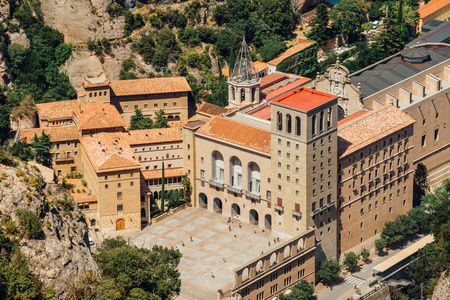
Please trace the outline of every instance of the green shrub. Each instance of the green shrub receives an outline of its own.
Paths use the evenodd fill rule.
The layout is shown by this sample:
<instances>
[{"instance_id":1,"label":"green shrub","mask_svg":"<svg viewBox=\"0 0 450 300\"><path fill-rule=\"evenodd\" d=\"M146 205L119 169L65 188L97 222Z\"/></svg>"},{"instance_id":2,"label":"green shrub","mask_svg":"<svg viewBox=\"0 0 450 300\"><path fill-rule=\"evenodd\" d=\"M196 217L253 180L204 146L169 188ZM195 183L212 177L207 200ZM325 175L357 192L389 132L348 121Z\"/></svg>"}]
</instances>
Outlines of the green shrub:
<instances>
[{"instance_id":1,"label":"green shrub","mask_svg":"<svg viewBox=\"0 0 450 300\"><path fill-rule=\"evenodd\" d=\"M46 219L46 226L48 230L51 230L51 224L48 219L47 221Z\"/></svg>"},{"instance_id":2,"label":"green shrub","mask_svg":"<svg viewBox=\"0 0 450 300\"><path fill-rule=\"evenodd\" d=\"M19 223L20 227L30 239L38 239L42 233L42 228L39 220L35 213L27 209L17 209L16 214L19 219Z\"/></svg>"},{"instance_id":3,"label":"green shrub","mask_svg":"<svg viewBox=\"0 0 450 300\"><path fill-rule=\"evenodd\" d=\"M15 223L11 218L9 214L5 214L2 219L2 225L4 226L7 233L13 235L18 233L18 229Z\"/></svg>"},{"instance_id":4,"label":"green shrub","mask_svg":"<svg viewBox=\"0 0 450 300\"><path fill-rule=\"evenodd\" d=\"M32 176L32 175L28 177L28 181L35 189L40 190L42 187L42 182L40 178L35 176Z\"/></svg>"},{"instance_id":5,"label":"green shrub","mask_svg":"<svg viewBox=\"0 0 450 300\"><path fill-rule=\"evenodd\" d=\"M16 172L16 176L19 177L25 177L26 175L26 174L23 170L19 170Z\"/></svg>"},{"instance_id":6,"label":"green shrub","mask_svg":"<svg viewBox=\"0 0 450 300\"><path fill-rule=\"evenodd\" d=\"M77 193L80 193L81 192L80 189L77 189Z\"/></svg>"},{"instance_id":7,"label":"green shrub","mask_svg":"<svg viewBox=\"0 0 450 300\"><path fill-rule=\"evenodd\" d=\"M378 279L374 279L373 281L369 282L368 286L370 287L378 283Z\"/></svg>"},{"instance_id":8,"label":"green shrub","mask_svg":"<svg viewBox=\"0 0 450 300\"><path fill-rule=\"evenodd\" d=\"M19 31L20 29L18 24L14 23L10 23L8 27L8 31L12 33L20 32Z\"/></svg>"},{"instance_id":9,"label":"green shrub","mask_svg":"<svg viewBox=\"0 0 450 300\"><path fill-rule=\"evenodd\" d=\"M63 199L59 199L56 201L58 206L62 208L66 211L73 211L74 207L73 202L70 200L65 196L65 198Z\"/></svg>"}]
</instances>

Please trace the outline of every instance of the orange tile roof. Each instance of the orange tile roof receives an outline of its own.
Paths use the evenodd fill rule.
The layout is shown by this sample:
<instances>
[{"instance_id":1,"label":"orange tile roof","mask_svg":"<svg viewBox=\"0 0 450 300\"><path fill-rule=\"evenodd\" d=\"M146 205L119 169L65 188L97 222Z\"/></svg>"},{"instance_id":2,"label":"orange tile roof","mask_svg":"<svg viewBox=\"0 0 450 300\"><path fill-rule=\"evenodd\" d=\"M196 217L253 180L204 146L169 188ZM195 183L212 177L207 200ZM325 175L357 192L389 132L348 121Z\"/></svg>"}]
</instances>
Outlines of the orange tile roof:
<instances>
[{"instance_id":1,"label":"orange tile roof","mask_svg":"<svg viewBox=\"0 0 450 300\"><path fill-rule=\"evenodd\" d=\"M197 134L207 136L254 150L265 153L270 154L271 140L271 136L270 131L259 128L233 120L226 118L214 116L195 133Z\"/></svg>"},{"instance_id":2,"label":"orange tile roof","mask_svg":"<svg viewBox=\"0 0 450 300\"><path fill-rule=\"evenodd\" d=\"M221 72L222 72L222 76L227 77L229 77L230 70L228 69L222 69Z\"/></svg>"},{"instance_id":3,"label":"orange tile roof","mask_svg":"<svg viewBox=\"0 0 450 300\"><path fill-rule=\"evenodd\" d=\"M78 104L78 100L68 100L66 101L62 101L46 103L36 104L36 108L40 118L51 119L49 120L56 119L67 119L72 118L73 111L77 109Z\"/></svg>"},{"instance_id":4,"label":"orange tile roof","mask_svg":"<svg viewBox=\"0 0 450 300\"><path fill-rule=\"evenodd\" d=\"M121 170L126 169L133 169L140 168L140 165L136 158L132 149L125 139L122 139L120 134L114 133L100 133L90 137L86 137L82 139L81 143L88 157L96 172Z\"/></svg>"},{"instance_id":5,"label":"orange tile roof","mask_svg":"<svg viewBox=\"0 0 450 300\"><path fill-rule=\"evenodd\" d=\"M268 68L267 63L260 61L256 61L253 63L256 71L258 73Z\"/></svg>"},{"instance_id":6,"label":"orange tile roof","mask_svg":"<svg viewBox=\"0 0 450 300\"><path fill-rule=\"evenodd\" d=\"M304 111L308 111L325 103L338 97L337 96L303 87L301 87L278 98L271 101L272 103L276 103Z\"/></svg>"},{"instance_id":7,"label":"orange tile roof","mask_svg":"<svg viewBox=\"0 0 450 300\"><path fill-rule=\"evenodd\" d=\"M294 89L301 87L307 83L311 81L311 79L309 78L304 77L296 80L290 83L286 84L286 85L275 90L270 91L266 96L265 99L269 101L274 99L277 97L281 96Z\"/></svg>"},{"instance_id":8,"label":"orange tile roof","mask_svg":"<svg viewBox=\"0 0 450 300\"><path fill-rule=\"evenodd\" d=\"M124 127L126 126L125 122L116 108L112 105L104 103L98 102L89 102L81 104L75 111L76 120L80 129L112 128L117 127Z\"/></svg>"},{"instance_id":9,"label":"orange tile roof","mask_svg":"<svg viewBox=\"0 0 450 300\"><path fill-rule=\"evenodd\" d=\"M431 14L450 4L450 0L433 0L417 9L417 14L418 12L420 18L422 19Z\"/></svg>"},{"instance_id":10,"label":"orange tile roof","mask_svg":"<svg viewBox=\"0 0 450 300\"><path fill-rule=\"evenodd\" d=\"M153 94L167 93L182 92L190 92L191 89L185 77L163 77L159 78L138 79L132 80L111 81L110 86L112 90L116 96L138 95Z\"/></svg>"},{"instance_id":11,"label":"orange tile roof","mask_svg":"<svg viewBox=\"0 0 450 300\"><path fill-rule=\"evenodd\" d=\"M344 125L338 128L338 157L341 158L367 146L372 143L378 140L404 128L416 122L409 116L401 110L394 106L385 106L376 109L370 112L352 120Z\"/></svg>"},{"instance_id":12,"label":"orange tile roof","mask_svg":"<svg viewBox=\"0 0 450 300\"><path fill-rule=\"evenodd\" d=\"M273 73L272 73L261 78L260 87L260 91L261 91L270 86L277 83L287 79L289 79L289 77L283 74Z\"/></svg>"},{"instance_id":13,"label":"orange tile roof","mask_svg":"<svg viewBox=\"0 0 450 300\"><path fill-rule=\"evenodd\" d=\"M81 194L76 193L78 194L72 194L73 197L77 203L77 204L92 203L96 203L97 201L97 197L94 195Z\"/></svg>"},{"instance_id":14,"label":"orange tile roof","mask_svg":"<svg viewBox=\"0 0 450 300\"><path fill-rule=\"evenodd\" d=\"M271 117L271 107L269 106L266 107L261 109L250 114L251 116L256 117L262 119L269 120Z\"/></svg>"},{"instance_id":15,"label":"orange tile roof","mask_svg":"<svg viewBox=\"0 0 450 300\"><path fill-rule=\"evenodd\" d=\"M50 134L51 142L70 141L75 141L79 140L79 136L78 131L76 126L72 125L70 126L60 126L37 128L21 129L19 133L19 140L23 142L29 143L29 144L33 142L33 140L35 133L39 138L42 134L43 131L46 134Z\"/></svg>"},{"instance_id":16,"label":"orange tile roof","mask_svg":"<svg viewBox=\"0 0 450 300\"><path fill-rule=\"evenodd\" d=\"M309 46L315 43L316 42L299 39L299 43L286 50L285 52L279 55L275 58L268 62L267 63L268 65L272 65L276 66L280 63L285 59L296 54Z\"/></svg>"},{"instance_id":17,"label":"orange tile roof","mask_svg":"<svg viewBox=\"0 0 450 300\"><path fill-rule=\"evenodd\" d=\"M361 110L338 121L338 127L342 126L347 123L368 113L368 111Z\"/></svg>"},{"instance_id":18,"label":"orange tile roof","mask_svg":"<svg viewBox=\"0 0 450 300\"><path fill-rule=\"evenodd\" d=\"M127 132L122 133L123 139L127 141L129 145L137 145L157 143L174 142L178 142L182 141L181 128L179 127L174 127L170 128L150 129L138 130L134 130Z\"/></svg>"},{"instance_id":19,"label":"orange tile roof","mask_svg":"<svg viewBox=\"0 0 450 300\"><path fill-rule=\"evenodd\" d=\"M230 110L226 108L206 102L203 101L198 108L197 107L196 113L210 116L215 115L219 115L224 113L228 113Z\"/></svg>"},{"instance_id":20,"label":"orange tile roof","mask_svg":"<svg viewBox=\"0 0 450 300\"><path fill-rule=\"evenodd\" d=\"M183 168L169 168L171 169L166 169L164 170L164 174L165 178L173 177L177 177L186 175ZM162 178L162 169L157 169L159 170L143 171L142 172L143 176L145 180L152 179L158 179Z\"/></svg>"}]
</instances>

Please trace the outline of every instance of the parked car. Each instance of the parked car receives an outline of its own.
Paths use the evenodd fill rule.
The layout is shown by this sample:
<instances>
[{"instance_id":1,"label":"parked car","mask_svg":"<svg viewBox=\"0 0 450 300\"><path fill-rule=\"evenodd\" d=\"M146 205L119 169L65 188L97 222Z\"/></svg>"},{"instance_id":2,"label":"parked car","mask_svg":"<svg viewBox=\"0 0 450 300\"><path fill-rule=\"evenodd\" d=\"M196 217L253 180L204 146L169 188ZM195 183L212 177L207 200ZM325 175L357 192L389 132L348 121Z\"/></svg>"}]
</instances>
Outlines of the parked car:
<instances>
[{"instance_id":1,"label":"parked car","mask_svg":"<svg viewBox=\"0 0 450 300\"><path fill-rule=\"evenodd\" d=\"M373 22L373 26L372 29L376 29L379 25L379 21L377 20Z\"/></svg>"}]
</instances>

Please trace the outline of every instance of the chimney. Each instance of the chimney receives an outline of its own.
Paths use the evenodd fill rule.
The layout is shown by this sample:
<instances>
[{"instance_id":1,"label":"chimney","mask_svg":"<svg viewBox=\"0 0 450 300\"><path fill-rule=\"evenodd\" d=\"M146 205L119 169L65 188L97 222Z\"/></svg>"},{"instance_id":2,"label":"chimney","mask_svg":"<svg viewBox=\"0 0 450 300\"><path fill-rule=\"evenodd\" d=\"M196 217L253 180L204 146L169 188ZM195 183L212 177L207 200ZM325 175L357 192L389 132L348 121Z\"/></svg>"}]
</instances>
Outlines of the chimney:
<instances>
[{"instance_id":1,"label":"chimney","mask_svg":"<svg viewBox=\"0 0 450 300\"><path fill-rule=\"evenodd\" d=\"M400 87L399 92L399 98L398 100L403 103L412 103L412 93L406 89L402 87Z\"/></svg>"},{"instance_id":2,"label":"chimney","mask_svg":"<svg viewBox=\"0 0 450 300\"><path fill-rule=\"evenodd\" d=\"M420 83L416 81L413 81L412 90L413 88L413 95L415 96L422 97L422 99L425 95L425 86L424 86Z\"/></svg>"},{"instance_id":3,"label":"chimney","mask_svg":"<svg viewBox=\"0 0 450 300\"><path fill-rule=\"evenodd\" d=\"M427 76L426 74L426 79L425 86L427 90L434 91L439 91L441 87L441 79L436 76L432 74L428 74Z\"/></svg>"}]
</instances>

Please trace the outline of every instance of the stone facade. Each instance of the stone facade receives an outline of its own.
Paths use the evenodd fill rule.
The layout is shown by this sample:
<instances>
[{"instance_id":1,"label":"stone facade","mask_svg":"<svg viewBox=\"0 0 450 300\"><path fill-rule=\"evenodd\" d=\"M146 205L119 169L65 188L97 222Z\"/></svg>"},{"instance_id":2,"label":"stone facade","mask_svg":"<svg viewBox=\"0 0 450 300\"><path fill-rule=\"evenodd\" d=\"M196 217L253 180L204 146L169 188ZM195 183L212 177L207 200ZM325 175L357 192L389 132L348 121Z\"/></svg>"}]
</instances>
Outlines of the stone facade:
<instances>
[{"instance_id":1,"label":"stone facade","mask_svg":"<svg viewBox=\"0 0 450 300\"><path fill-rule=\"evenodd\" d=\"M315 258L314 251L316 248L314 237L314 230L310 230L278 246L273 250L251 261L245 266L235 269L235 282L231 294L233 297L239 290L243 300L258 299L256 300L271 299L282 293L289 293L290 289L301 280L306 280L315 286Z\"/></svg>"}]
</instances>

